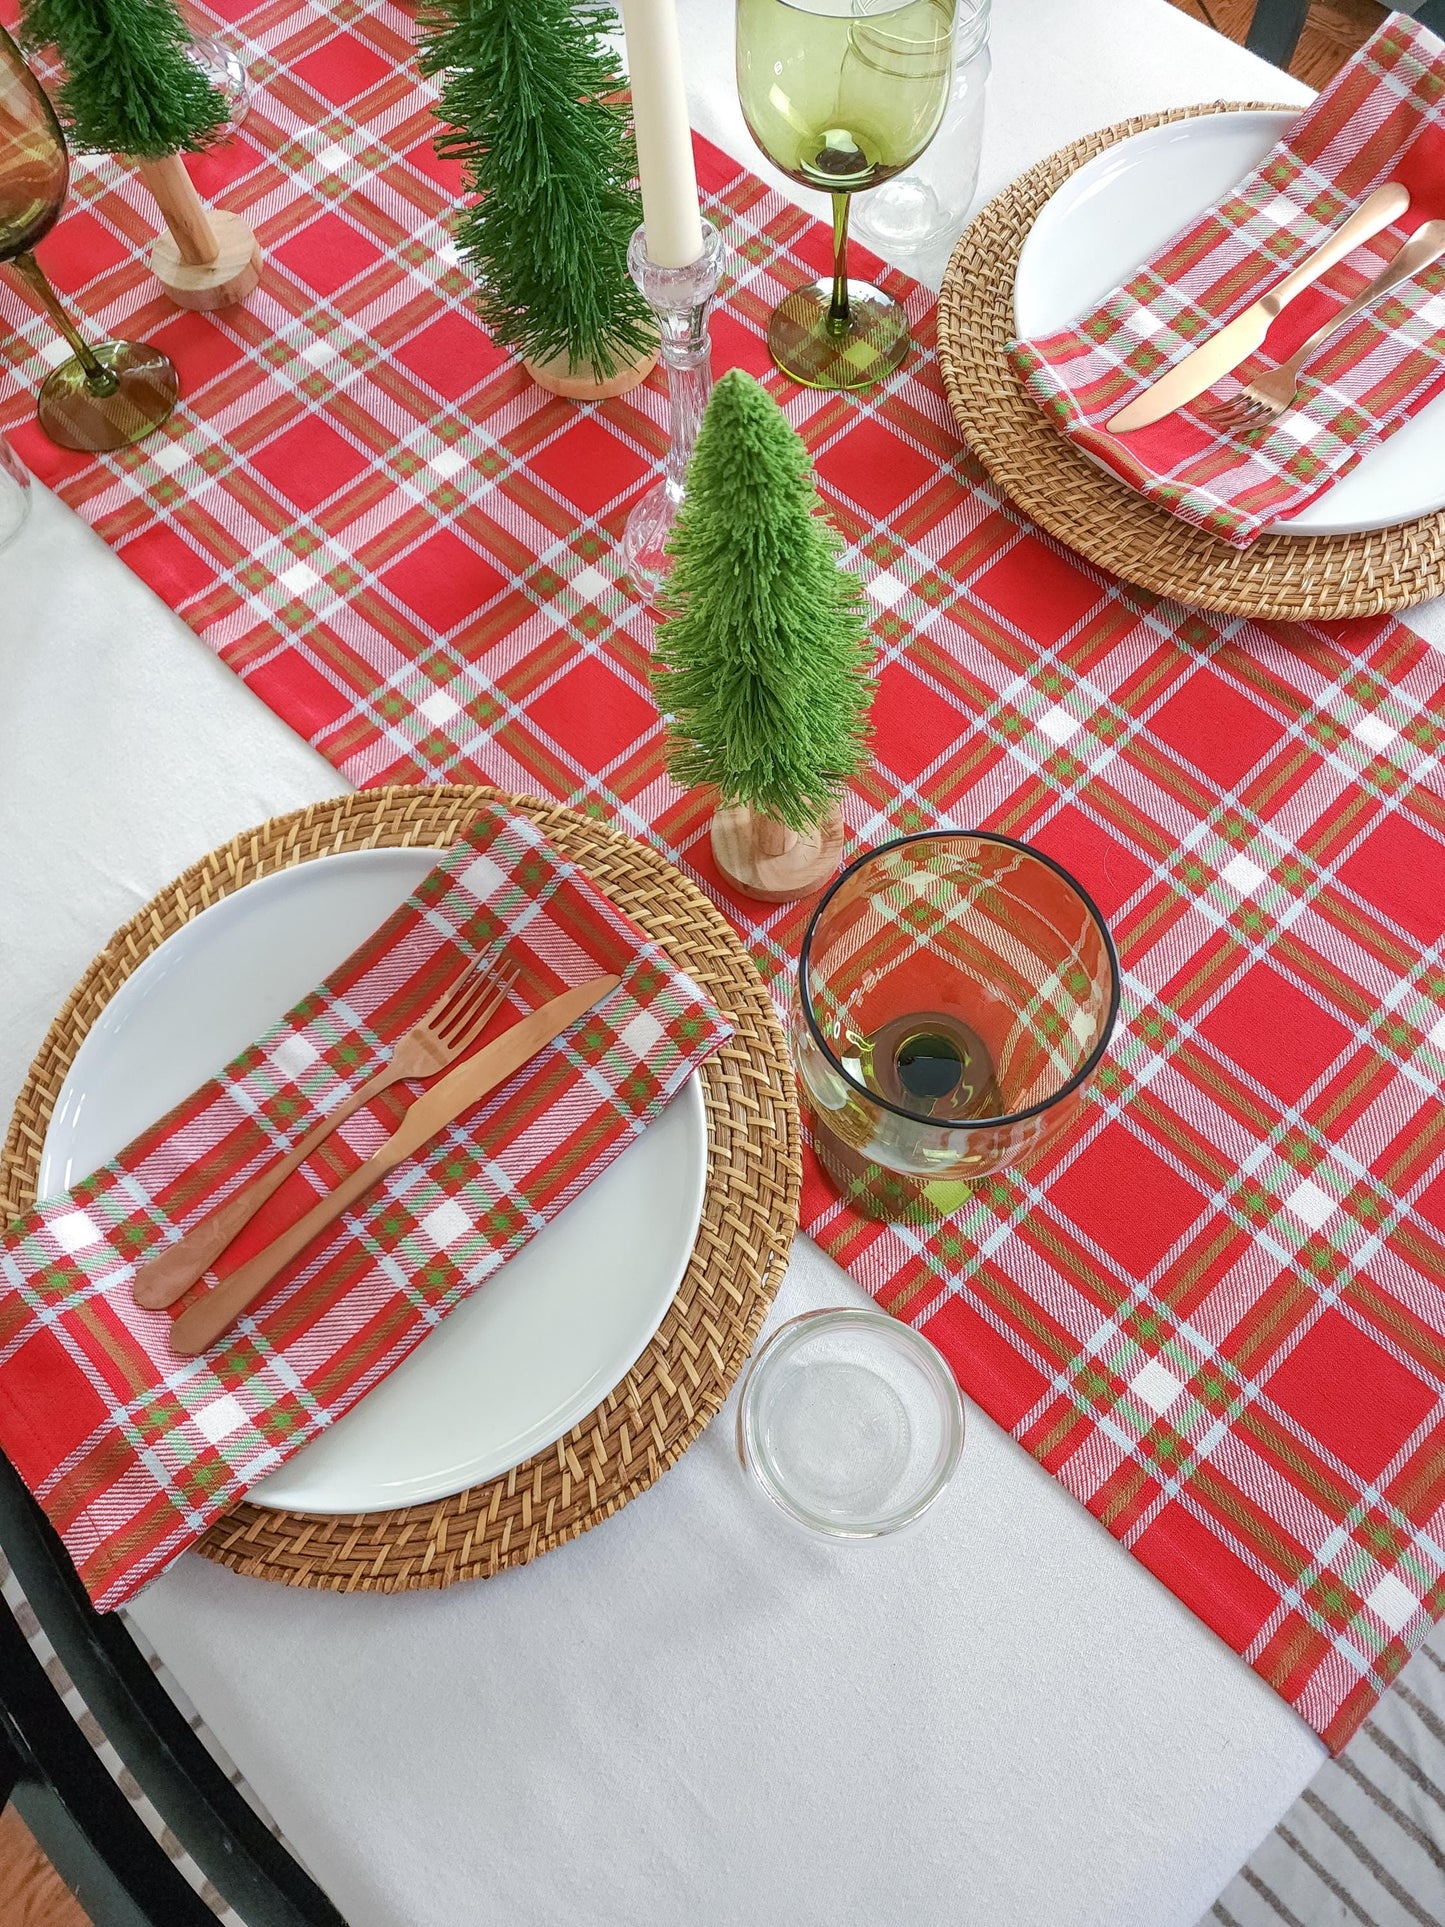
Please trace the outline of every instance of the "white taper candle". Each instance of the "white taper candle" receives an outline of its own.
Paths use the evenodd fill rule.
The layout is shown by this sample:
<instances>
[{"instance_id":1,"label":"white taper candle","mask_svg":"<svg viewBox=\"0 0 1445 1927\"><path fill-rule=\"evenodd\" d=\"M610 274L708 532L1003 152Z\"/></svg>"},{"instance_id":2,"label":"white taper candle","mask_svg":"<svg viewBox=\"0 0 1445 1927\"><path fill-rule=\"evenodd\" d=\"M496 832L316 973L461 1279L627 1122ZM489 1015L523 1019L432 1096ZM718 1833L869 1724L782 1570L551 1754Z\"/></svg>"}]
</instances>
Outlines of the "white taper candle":
<instances>
[{"instance_id":1,"label":"white taper candle","mask_svg":"<svg viewBox=\"0 0 1445 1927\"><path fill-rule=\"evenodd\" d=\"M660 267L680 268L697 261L704 251L690 129L687 113L675 0L621 0L633 105L648 258Z\"/></svg>"}]
</instances>

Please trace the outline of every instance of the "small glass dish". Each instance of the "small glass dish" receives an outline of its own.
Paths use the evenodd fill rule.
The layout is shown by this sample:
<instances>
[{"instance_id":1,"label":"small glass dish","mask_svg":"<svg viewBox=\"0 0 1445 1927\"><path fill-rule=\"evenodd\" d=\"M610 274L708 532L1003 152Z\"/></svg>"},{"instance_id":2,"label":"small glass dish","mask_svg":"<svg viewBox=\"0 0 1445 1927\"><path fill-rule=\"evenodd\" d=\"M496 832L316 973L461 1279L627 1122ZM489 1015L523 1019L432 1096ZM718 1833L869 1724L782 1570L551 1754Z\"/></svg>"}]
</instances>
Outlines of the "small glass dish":
<instances>
[{"instance_id":1,"label":"small glass dish","mask_svg":"<svg viewBox=\"0 0 1445 1927\"><path fill-rule=\"evenodd\" d=\"M822 1534L849 1539L875 1538L898 1530L915 1521L942 1493L957 1466L964 1439L964 1406L951 1372L936 1348L918 1332L883 1313L861 1308L835 1308L803 1314L784 1324L758 1352L740 1394L737 1422L738 1457L770 1498L797 1522Z\"/></svg>"}]
</instances>

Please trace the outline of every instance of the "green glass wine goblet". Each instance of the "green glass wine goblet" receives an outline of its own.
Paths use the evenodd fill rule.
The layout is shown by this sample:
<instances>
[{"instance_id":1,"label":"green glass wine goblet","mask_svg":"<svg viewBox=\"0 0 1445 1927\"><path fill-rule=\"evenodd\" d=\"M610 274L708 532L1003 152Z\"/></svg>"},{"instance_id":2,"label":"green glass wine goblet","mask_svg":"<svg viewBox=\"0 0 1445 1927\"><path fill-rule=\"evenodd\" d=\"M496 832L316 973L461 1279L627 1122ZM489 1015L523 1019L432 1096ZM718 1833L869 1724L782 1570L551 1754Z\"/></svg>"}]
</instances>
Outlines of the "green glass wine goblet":
<instances>
[{"instance_id":1,"label":"green glass wine goblet","mask_svg":"<svg viewBox=\"0 0 1445 1927\"><path fill-rule=\"evenodd\" d=\"M1084 889L1044 852L996 833L943 828L896 839L857 859L820 899L802 943L792 1020L794 1056L819 1160L842 1194L868 1217L926 1225L963 1208L976 1181L1033 1159L1071 1127L1108 1047L1119 1005L1119 970L1108 927Z\"/></svg>"},{"instance_id":2,"label":"green glass wine goblet","mask_svg":"<svg viewBox=\"0 0 1445 1927\"><path fill-rule=\"evenodd\" d=\"M852 389L875 382L900 364L909 349L908 321L900 305L880 288L847 276L849 198L908 168L927 147L941 123L952 83L955 0L738 0L736 53L739 94L747 126L761 150L790 180L832 195L834 274L788 295L769 319L768 346L777 365L802 384L825 389Z\"/></svg>"},{"instance_id":3,"label":"green glass wine goblet","mask_svg":"<svg viewBox=\"0 0 1445 1927\"><path fill-rule=\"evenodd\" d=\"M41 428L58 446L89 452L115 449L133 443L163 423L175 407L179 388L177 372L167 355L148 344L116 340L89 346L60 303L32 251L60 217L68 190L70 158L51 104L10 35L0 28L0 262L10 262L73 351L44 381L36 409Z\"/></svg>"}]
</instances>

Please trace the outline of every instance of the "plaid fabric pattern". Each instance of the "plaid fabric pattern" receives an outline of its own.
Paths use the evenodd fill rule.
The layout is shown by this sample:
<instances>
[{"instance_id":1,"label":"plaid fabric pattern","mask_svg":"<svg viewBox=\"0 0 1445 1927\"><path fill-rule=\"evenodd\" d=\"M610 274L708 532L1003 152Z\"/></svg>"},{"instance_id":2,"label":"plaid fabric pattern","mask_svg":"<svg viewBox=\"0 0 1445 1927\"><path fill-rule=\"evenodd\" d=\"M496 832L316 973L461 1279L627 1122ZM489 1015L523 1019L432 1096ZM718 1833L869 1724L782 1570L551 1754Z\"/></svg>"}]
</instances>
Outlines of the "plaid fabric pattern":
<instances>
[{"instance_id":1,"label":"plaid fabric pattern","mask_svg":"<svg viewBox=\"0 0 1445 1927\"><path fill-rule=\"evenodd\" d=\"M1009 351L1026 389L1065 434L1154 502L1233 545L1247 547L1269 523L1297 515L1445 389L1445 269L1437 265L1363 314L1311 359L1300 385L1302 401L1267 432L1227 433L1209 422L1201 410L1291 354L1334 312L1372 280L1410 231L1445 212L1445 44L1403 15L1393 15L1302 116L1256 172L1177 237L1094 310L1052 337L1013 343ZM1391 179L1405 184L1413 197L1404 221L1352 255L1283 310L1258 354L1198 402L1145 429L1111 436L1103 424L1165 371L1264 293L1325 238L1372 189Z\"/></svg>"},{"instance_id":2,"label":"plaid fabric pattern","mask_svg":"<svg viewBox=\"0 0 1445 1927\"><path fill-rule=\"evenodd\" d=\"M351 1407L638 1136L730 1029L694 984L524 819L491 807L398 912L269 1033L71 1193L38 1205L0 1242L0 1434L5 1450L61 1534L91 1595L103 1609L122 1603L202 1535L247 1489ZM621 987L495 1092L395 1170L288 1268L245 1320L199 1360L178 1360L169 1347L171 1314L137 1309L130 1291L136 1261L185 1230L275 1159L361 1085L467 965L502 942L520 973L507 1010L488 1027L490 1036L571 984L616 971ZM406 1108L395 1091L360 1111L278 1193L225 1256L228 1273L379 1147Z\"/></svg>"},{"instance_id":3,"label":"plaid fabric pattern","mask_svg":"<svg viewBox=\"0 0 1445 1927\"><path fill-rule=\"evenodd\" d=\"M829 237L729 158L702 147L699 174L732 251L732 278L712 326L716 362L765 377L812 448L823 492L876 611L876 753L845 805L859 847L947 821L1034 841L1080 879L1112 924L1125 996L1109 1057L1076 1134L1030 1166L991 1177L961 1215L927 1234L863 1220L809 1166L803 1226L884 1305L938 1342L970 1393L1337 1747L1445 1605L1445 876L1445 662L1398 622L1289 627L1220 619L1127 591L1023 522L959 446L932 355L932 298L895 274L920 350L889 382L858 397L799 391L770 370L763 335L770 305L829 264ZM456 177L432 156L428 97L408 70L410 20L385 1L226 3L260 92L241 137L197 165L206 190L250 210L269 252L266 282L243 311L179 316L156 295L134 253L147 224L135 185L108 161L80 175L75 205L41 252L80 307L110 328L154 335L181 360L187 401L168 433L115 457L71 459L22 431L25 457L274 709L356 783L485 779L558 797L648 838L726 906L785 1003L809 907L733 902L710 861L710 798L671 787L647 677L652 618L625 590L617 538L666 441L660 385L595 409L553 401L492 349L472 318L443 222ZM5 419L27 422L45 328L7 286L0 307L24 362Z\"/></svg>"}]
</instances>

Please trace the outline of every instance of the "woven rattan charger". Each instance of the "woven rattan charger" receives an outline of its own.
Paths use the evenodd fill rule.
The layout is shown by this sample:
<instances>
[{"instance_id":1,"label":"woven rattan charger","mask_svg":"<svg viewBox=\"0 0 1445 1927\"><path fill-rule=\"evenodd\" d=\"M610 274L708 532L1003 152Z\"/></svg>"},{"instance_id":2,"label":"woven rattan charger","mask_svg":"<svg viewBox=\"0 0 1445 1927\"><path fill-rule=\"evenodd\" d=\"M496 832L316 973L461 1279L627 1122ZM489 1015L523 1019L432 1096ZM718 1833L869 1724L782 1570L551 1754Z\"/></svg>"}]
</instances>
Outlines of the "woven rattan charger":
<instances>
[{"instance_id":1,"label":"woven rattan charger","mask_svg":"<svg viewBox=\"0 0 1445 1927\"><path fill-rule=\"evenodd\" d=\"M445 1500L376 1513L332 1516L272 1511L244 1502L213 1527L198 1550L234 1570L304 1587L396 1591L442 1586L525 1563L607 1518L674 1464L721 1406L748 1353L784 1272L796 1223L800 1180L798 1124L787 1044L757 969L720 913L658 854L563 806L502 796L524 814L704 987L734 1026L734 1036L701 1069L708 1125L708 1177L702 1220L687 1273L656 1335L621 1384L561 1440L511 1472ZM339 852L382 847L451 847L492 789L407 787L349 796L273 819L202 859L139 912L95 959L51 1027L18 1099L6 1146L0 1202L11 1217L34 1202L42 1143L61 1085L85 1035L127 976L174 931L219 899L261 876Z\"/></svg>"},{"instance_id":2,"label":"woven rattan charger","mask_svg":"<svg viewBox=\"0 0 1445 1927\"><path fill-rule=\"evenodd\" d=\"M1263 103L1220 103L1125 120L1060 149L1023 175L987 206L960 238L945 274L938 309L938 357L953 411L971 449L1004 493L1038 525L1096 565L1138 587L1211 612L1283 620L1322 620L1376 615L1426 601L1445 590L1445 511L1380 531L1336 536L1261 535L1247 550L1238 550L1159 509L1087 459L1023 393L1004 351L1013 334L1013 285L1020 252L1037 215L1057 189L1090 158L1128 136L1165 123Z\"/></svg>"}]
</instances>

